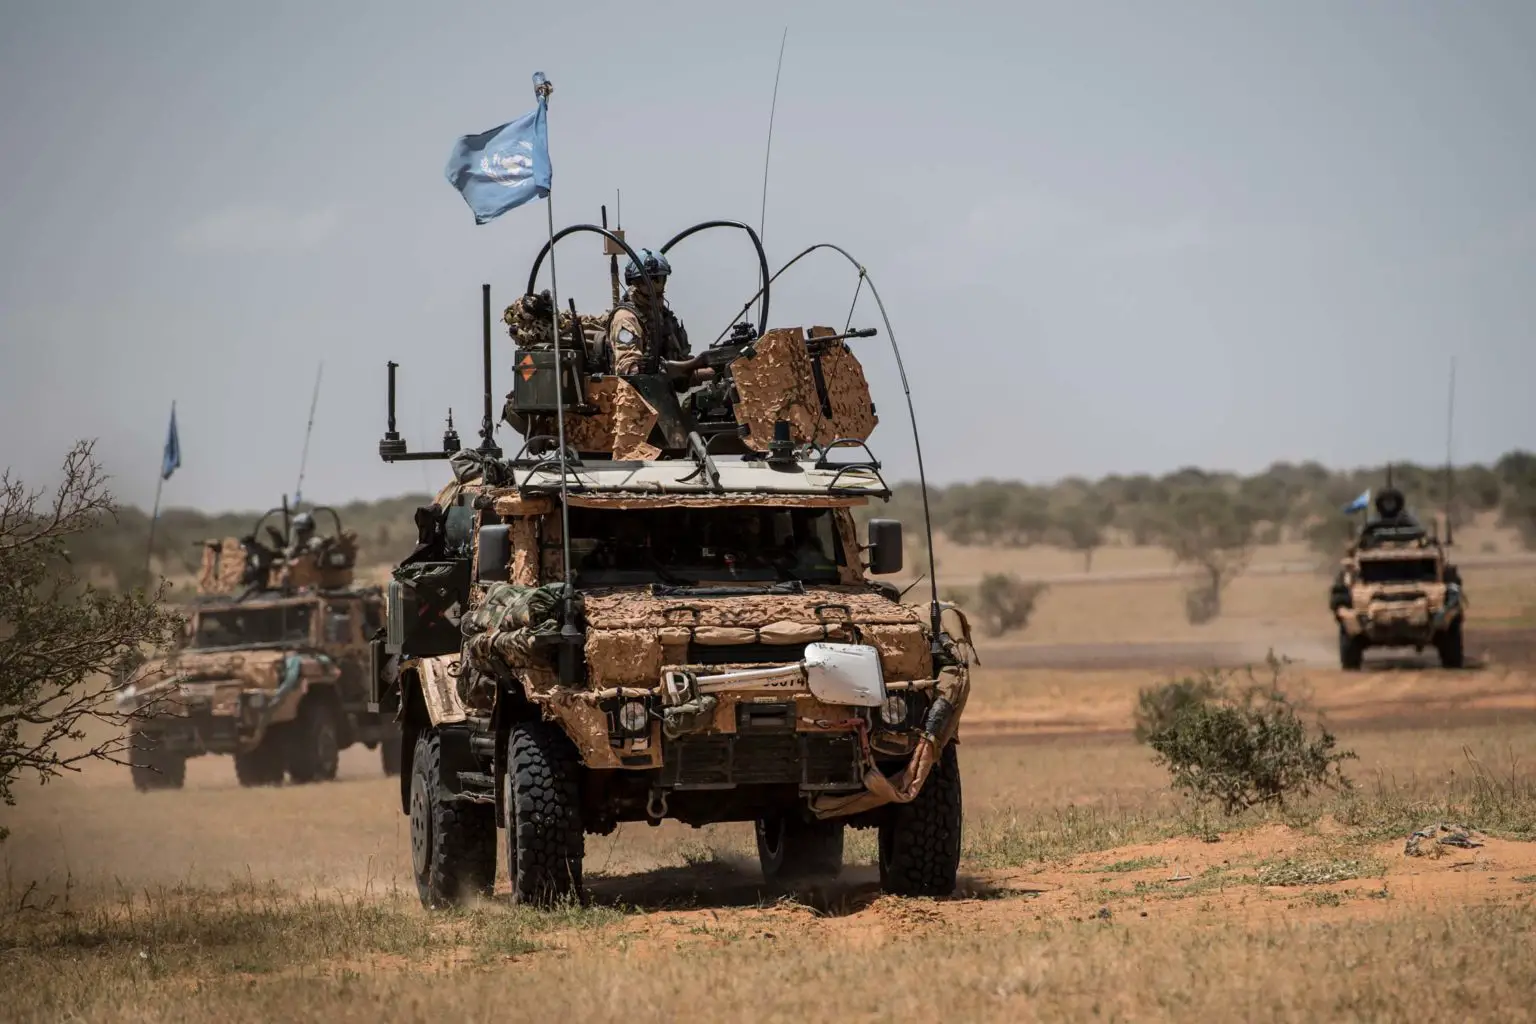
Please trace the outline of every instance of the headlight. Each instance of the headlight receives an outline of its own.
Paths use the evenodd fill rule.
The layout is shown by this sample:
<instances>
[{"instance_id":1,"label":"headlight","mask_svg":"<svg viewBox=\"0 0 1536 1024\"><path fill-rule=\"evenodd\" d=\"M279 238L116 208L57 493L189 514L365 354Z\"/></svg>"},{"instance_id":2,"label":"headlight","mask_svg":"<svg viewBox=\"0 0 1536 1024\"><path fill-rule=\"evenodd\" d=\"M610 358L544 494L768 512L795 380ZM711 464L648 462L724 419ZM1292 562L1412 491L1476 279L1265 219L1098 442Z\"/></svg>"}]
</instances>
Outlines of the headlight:
<instances>
[{"instance_id":1,"label":"headlight","mask_svg":"<svg viewBox=\"0 0 1536 1024\"><path fill-rule=\"evenodd\" d=\"M898 727L906 722L909 712L908 704L905 698L898 694L892 694L886 698L880 709L880 716L883 723L890 727Z\"/></svg>"},{"instance_id":2,"label":"headlight","mask_svg":"<svg viewBox=\"0 0 1536 1024\"><path fill-rule=\"evenodd\" d=\"M621 706L618 716L620 726L627 733L631 735L639 735L648 731L649 723L648 711L645 704L640 701L630 701Z\"/></svg>"}]
</instances>

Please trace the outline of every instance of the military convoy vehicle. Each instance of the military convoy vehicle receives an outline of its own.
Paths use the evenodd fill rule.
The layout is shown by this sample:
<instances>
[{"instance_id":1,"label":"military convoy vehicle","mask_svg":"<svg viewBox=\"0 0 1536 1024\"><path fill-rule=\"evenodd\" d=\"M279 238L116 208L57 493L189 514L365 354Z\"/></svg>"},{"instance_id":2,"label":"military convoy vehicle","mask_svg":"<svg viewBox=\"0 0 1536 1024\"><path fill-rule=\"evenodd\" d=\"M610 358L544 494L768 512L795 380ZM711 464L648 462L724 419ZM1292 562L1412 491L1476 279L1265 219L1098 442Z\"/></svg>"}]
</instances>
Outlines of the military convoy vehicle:
<instances>
[{"instance_id":1,"label":"military convoy vehicle","mask_svg":"<svg viewBox=\"0 0 1536 1024\"><path fill-rule=\"evenodd\" d=\"M877 422L864 373L848 342L875 332L767 327L769 274L755 231L734 222L712 222L683 232L660 251L706 227L734 227L752 235L762 275L758 324L739 324L697 356L667 363L648 333L642 372L620 377L604 371L603 318L561 310L550 292L535 292L539 264L555 242L576 230L603 234L609 251L637 256L617 234L586 224L556 234L505 317L515 346L514 385L502 417L523 437L510 459L495 444L491 412L491 316L488 284L484 296L485 410L478 449L462 448L451 428L440 451L410 452L394 426L395 363L389 363L390 423L379 450L383 460L451 459L455 479L415 515L420 542L388 585L387 629L374 643L375 707L401 723L401 812L409 818L415 878L423 904L439 908L491 891L501 828L514 900L539 903L580 896L585 834L609 834L622 822L754 822L763 874L774 885L836 875L847 827L877 829L881 884L894 893L943 895L955 889L963 809L956 734L969 689L969 628L958 609L903 604L894 585L871 579L903 568L902 524L873 518L861 542L854 509L890 495L867 441Z\"/></svg>"},{"instance_id":2,"label":"military convoy vehicle","mask_svg":"<svg viewBox=\"0 0 1536 1024\"><path fill-rule=\"evenodd\" d=\"M131 713L131 774L139 791L182 787L188 758L206 754L232 754L239 782L245 786L305 783L335 779L340 750L357 742L380 750L385 773L398 774L398 725L369 709L369 636L383 627L384 599L382 588L355 586L356 535L342 529L338 515L326 507L292 516L286 507L267 512L246 537L204 542L197 594L187 609L186 629L176 648L146 665L141 682L118 695L119 710ZM330 531L317 529L316 519L329 523Z\"/></svg>"},{"instance_id":3,"label":"military convoy vehicle","mask_svg":"<svg viewBox=\"0 0 1536 1024\"><path fill-rule=\"evenodd\" d=\"M1459 572L1446 556L1451 534L1447 526L1445 543L1441 542L1438 529L1427 529L1407 510L1403 493L1389 486L1375 498L1375 515L1369 518L1342 561L1330 593L1330 610L1338 622L1340 663L1345 670L1361 670L1365 651L1372 647L1435 647L1442 667L1459 669L1464 663L1463 632L1466 604Z\"/></svg>"}]
</instances>

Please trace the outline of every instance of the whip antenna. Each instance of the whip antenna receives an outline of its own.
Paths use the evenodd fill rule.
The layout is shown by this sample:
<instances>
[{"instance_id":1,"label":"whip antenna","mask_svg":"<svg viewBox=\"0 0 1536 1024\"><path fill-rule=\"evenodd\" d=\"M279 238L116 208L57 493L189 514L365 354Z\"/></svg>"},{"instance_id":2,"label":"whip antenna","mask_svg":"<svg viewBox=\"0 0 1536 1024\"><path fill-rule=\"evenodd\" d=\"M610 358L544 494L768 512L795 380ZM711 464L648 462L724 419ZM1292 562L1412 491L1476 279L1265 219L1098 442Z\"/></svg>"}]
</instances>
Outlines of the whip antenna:
<instances>
[{"instance_id":1,"label":"whip antenna","mask_svg":"<svg viewBox=\"0 0 1536 1024\"><path fill-rule=\"evenodd\" d=\"M760 238L765 236L766 205L771 148L777 96L782 68L782 61L787 38L787 26L781 38L781 47L779 52L771 104L765 153L759 233Z\"/></svg>"},{"instance_id":2,"label":"whip antenna","mask_svg":"<svg viewBox=\"0 0 1536 1024\"><path fill-rule=\"evenodd\" d=\"M294 509L300 505L302 489L307 463L307 457L323 371L323 359L317 369L317 374L313 390L311 403L304 441L301 454L301 462L293 500Z\"/></svg>"},{"instance_id":3,"label":"whip antenna","mask_svg":"<svg viewBox=\"0 0 1536 1024\"><path fill-rule=\"evenodd\" d=\"M1453 458L1453 429L1456 379L1456 363L1455 356L1451 356L1448 390L1446 455L1445 472L1445 500L1446 542L1448 546L1452 543L1452 529L1454 477Z\"/></svg>"},{"instance_id":4,"label":"whip antenna","mask_svg":"<svg viewBox=\"0 0 1536 1024\"><path fill-rule=\"evenodd\" d=\"M766 210L773 129L776 111L777 95L781 76L783 55L787 41L787 25L781 37L781 46L777 61L765 150L765 154L760 212L759 238L765 238Z\"/></svg>"}]
</instances>

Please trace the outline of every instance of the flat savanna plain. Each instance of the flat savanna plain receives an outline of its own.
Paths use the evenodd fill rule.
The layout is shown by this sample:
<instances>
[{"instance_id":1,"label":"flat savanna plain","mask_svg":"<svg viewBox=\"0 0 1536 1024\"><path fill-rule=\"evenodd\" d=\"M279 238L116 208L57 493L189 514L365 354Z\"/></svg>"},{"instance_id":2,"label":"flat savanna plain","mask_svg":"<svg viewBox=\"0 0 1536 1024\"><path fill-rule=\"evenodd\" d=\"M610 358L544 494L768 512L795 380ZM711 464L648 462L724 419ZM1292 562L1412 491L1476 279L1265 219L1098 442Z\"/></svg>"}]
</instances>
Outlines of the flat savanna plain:
<instances>
[{"instance_id":1,"label":"flat savanna plain","mask_svg":"<svg viewBox=\"0 0 1536 1024\"><path fill-rule=\"evenodd\" d=\"M985 641L960 746L967 810L961 890L952 900L909 900L879 894L871 833L851 833L844 876L829 886L785 894L765 889L756 866L750 827L627 826L587 842L588 905L533 912L498 897L465 911L430 916L416 904L398 786L361 747L344 753L340 781L320 786L241 790L226 759L194 760L185 791L135 794L124 770L106 765L23 794L5 816L5 906L0 913L0 1018L23 1020L416 1020L567 1015L593 1020L890 1019L1175 1018L1278 1020L1449 1014L1528 1020L1536 997L1536 793L1536 567L1492 564L1465 571L1473 610L1469 670L1442 672L1428 656L1371 657L1363 674L1334 668L1323 575L1259 571L1233 585L1222 620L1200 629L1183 623L1178 580L1125 580L1052 586L1025 635ZM1129 731L1136 690L1204 665L1259 659L1269 649L1298 659L1286 672L1290 692L1322 715L1357 759L1346 764L1355 788L1229 819L1185 803ZM1483 844L1472 849L1428 844L1429 857L1404 856L1408 833L1439 821L1474 827Z\"/></svg>"}]
</instances>

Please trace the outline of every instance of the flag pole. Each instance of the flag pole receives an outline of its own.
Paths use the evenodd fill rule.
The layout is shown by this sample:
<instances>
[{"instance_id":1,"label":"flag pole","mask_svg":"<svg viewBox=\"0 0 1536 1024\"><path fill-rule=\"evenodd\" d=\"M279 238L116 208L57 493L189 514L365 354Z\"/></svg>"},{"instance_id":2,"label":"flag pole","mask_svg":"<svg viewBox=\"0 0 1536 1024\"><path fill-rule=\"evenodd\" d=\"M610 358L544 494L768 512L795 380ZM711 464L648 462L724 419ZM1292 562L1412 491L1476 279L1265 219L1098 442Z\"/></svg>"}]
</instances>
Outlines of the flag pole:
<instances>
[{"instance_id":1,"label":"flag pole","mask_svg":"<svg viewBox=\"0 0 1536 1024\"><path fill-rule=\"evenodd\" d=\"M144 577L146 592L152 584L151 567L156 530L158 519L158 514L165 475L165 456L162 450L160 469L157 473L157 483L148 536L146 551ZM173 399L172 410L172 419L174 420L175 403Z\"/></svg>"},{"instance_id":2,"label":"flag pole","mask_svg":"<svg viewBox=\"0 0 1536 1024\"><path fill-rule=\"evenodd\" d=\"M578 664L576 654L582 638L574 623L574 605L571 585L572 573L568 493L568 466L563 396L564 392L565 368L562 356L555 250L555 232L551 191L545 196L549 245L551 312L556 376L557 436L560 483L562 570L565 585L559 660L561 683L575 683ZM547 104L553 84L542 78L535 86L535 94L541 104Z\"/></svg>"}]
</instances>

